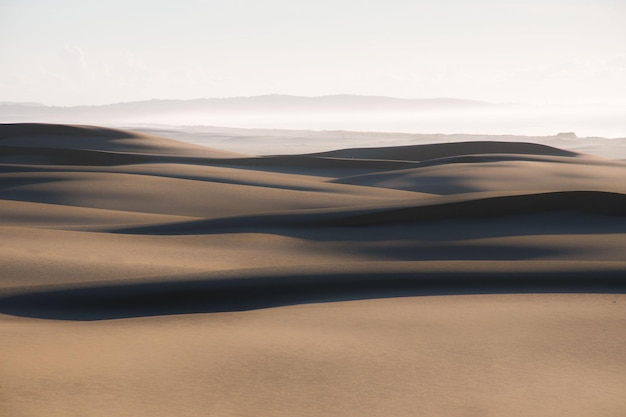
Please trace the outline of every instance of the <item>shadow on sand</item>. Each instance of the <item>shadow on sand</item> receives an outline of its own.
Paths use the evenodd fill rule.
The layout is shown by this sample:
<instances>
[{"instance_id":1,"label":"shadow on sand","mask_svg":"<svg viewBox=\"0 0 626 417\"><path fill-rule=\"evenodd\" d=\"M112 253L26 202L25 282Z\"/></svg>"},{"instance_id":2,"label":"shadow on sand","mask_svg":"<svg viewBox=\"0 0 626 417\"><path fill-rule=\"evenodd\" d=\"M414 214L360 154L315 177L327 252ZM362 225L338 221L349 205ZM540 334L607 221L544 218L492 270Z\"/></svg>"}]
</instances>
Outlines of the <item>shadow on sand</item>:
<instances>
[{"instance_id":1,"label":"shadow on sand","mask_svg":"<svg viewBox=\"0 0 626 417\"><path fill-rule=\"evenodd\" d=\"M195 313L233 312L300 304L397 297L447 295L525 293L626 293L626 274L621 270L571 271L540 272L459 272L354 272L325 274L319 275L312 273L276 276L269 275L228 278L201 278L128 284L124 283L101 284L85 287L50 288L0 296L0 313L35 318L84 321Z\"/></svg>"}]
</instances>

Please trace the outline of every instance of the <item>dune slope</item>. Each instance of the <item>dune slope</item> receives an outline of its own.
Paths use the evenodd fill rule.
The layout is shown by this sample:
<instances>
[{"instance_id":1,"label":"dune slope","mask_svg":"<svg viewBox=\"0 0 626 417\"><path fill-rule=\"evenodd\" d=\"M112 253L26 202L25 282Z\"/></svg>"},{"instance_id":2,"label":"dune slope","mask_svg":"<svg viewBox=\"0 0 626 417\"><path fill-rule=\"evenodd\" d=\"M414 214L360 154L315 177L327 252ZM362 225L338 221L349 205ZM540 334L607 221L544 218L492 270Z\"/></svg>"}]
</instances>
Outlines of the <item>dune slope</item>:
<instances>
[{"instance_id":1,"label":"dune slope","mask_svg":"<svg viewBox=\"0 0 626 417\"><path fill-rule=\"evenodd\" d=\"M0 415L21 416L113 415L240 416L380 416L487 416L620 415L624 409L626 359L621 351L626 339L626 164L527 142L470 142L383 148L362 148L303 155L255 157L196 146L151 135L101 127L35 124L0 125L0 360Z\"/></svg>"}]
</instances>

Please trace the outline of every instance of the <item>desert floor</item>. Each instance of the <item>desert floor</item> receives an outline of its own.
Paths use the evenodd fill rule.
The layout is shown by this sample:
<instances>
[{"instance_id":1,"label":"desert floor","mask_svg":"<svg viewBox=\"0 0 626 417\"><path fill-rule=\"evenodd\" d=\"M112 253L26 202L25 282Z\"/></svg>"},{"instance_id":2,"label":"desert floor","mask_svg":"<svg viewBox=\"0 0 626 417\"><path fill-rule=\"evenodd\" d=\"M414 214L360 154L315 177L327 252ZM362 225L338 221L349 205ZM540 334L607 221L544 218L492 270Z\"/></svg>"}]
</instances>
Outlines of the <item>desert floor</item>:
<instances>
[{"instance_id":1,"label":"desert floor","mask_svg":"<svg viewBox=\"0 0 626 417\"><path fill-rule=\"evenodd\" d=\"M185 416L623 416L626 404L626 162L598 153L512 140L484 140L385 147L371 147L259 157L191 144L145 133L100 127L34 124L0 124L0 415L14 417Z\"/></svg>"}]
</instances>

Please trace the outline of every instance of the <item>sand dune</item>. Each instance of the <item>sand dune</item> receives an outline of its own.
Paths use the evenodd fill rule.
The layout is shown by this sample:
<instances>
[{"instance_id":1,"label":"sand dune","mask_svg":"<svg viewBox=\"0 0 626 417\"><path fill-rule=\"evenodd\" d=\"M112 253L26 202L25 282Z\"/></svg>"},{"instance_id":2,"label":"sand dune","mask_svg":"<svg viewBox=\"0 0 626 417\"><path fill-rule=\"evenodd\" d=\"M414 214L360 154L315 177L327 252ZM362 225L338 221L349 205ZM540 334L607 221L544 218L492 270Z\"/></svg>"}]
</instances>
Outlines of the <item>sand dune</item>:
<instances>
[{"instance_id":1,"label":"sand dune","mask_svg":"<svg viewBox=\"0 0 626 417\"><path fill-rule=\"evenodd\" d=\"M365 148L347 149L313 154L319 156L368 159L407 160L414 161L420 161L455 156L481 154L500 154L542 155L563 156L576 156L577 153L539 144L531 143L487 141L477 141L473 142L462 142L420 145L377 148Z\"/></svg>"},{"instance_id":2,"label":"sand dune","mask_svg":"<svg viewBox=\"0 0 626 417\"><path fill-rule=\"evenodd\" d=\"M626 188L623 179L626 174L626 165L617 161L606 161L584 158L569 158L565 161L560 158L544 158L540 159L516 158L512 155L500 156L488 158L481 156L472 156L470 161L468 157L429 160L417 167L388 172L380 172L342 178L335 181L339 183L361 185L440 194L456 194L461 193L508 190L523 191L534 190L557 191L595 190L625 192Z\"/></svg>"},{"instance_id":3,"label":"sand dune","mask_svg":"<svg viewBox=\"0 0 626 417\"><path fill-rule=\"evenodd\" d=\"M241 157L241 154L226 152L164 138L154 135L117 129L88 126L25 123L21 124L3 124L0 133L0 139L3 147L43 147L47 149L63 149L68 152L82 150L90 150L106 152L186 156L217 158L226 157Z\"/></svg>"},{"instance_id":4,"label":"sand dune","mask_svg":"<svg viewBox=\"0 0 626 417\"><path fill-rule=\"evenodd\" d=\"M626 163L531 143L482 141L381 148L358 148L311 154L256 157L206 148L147 134L92 126L0 124L0 368L0 416L124 415L229 416L380 416L485 416L622 415L624 404L626 272Z\"/></svg>"},{"instance_id":5,"label":"sand dune","mask_svg":"<svg viewBox=\"0 0 626 417\"><path fill-rule=\"evenodd\" d=\"M233 128L209 126L160 127L134 126L133 130L159 135L205 146L253 155L293 154L310 154L316 152L326 152L349 148L374 148L469 142L490 142L535 143L572 152L589 154L611 159L626 159L626 138L618 138L614 135L610 135L613 139L598 137L580 137L571 133L557 134L547 136L502 134L507 129L502 129L496 134L476 133L472 134L466 133L449 134L433 133L400 133L400 126L396 126L393 130L377 131L321 130L293 130L250 128ZM450 125L445 128L427 129L432 132L441 131L449 131Z\"/></svg>"}]
</instances>

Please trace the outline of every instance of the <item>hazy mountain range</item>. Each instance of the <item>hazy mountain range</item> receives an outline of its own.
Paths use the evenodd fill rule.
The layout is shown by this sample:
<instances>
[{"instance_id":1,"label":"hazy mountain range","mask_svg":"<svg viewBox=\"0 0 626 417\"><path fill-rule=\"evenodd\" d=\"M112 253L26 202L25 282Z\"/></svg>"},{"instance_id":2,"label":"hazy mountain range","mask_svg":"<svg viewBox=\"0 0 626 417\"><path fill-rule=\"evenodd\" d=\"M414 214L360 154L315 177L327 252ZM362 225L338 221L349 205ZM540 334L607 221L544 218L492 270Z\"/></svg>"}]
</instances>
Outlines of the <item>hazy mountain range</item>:
<instances>
[{"instance_id":1,"label":"hazy mountain range","mask_svg":"<svg viewBox=\"0 0 626 417\"><path fill-rule=\"evenodd\" d=\"M494 134L498 135L507 134L539 136L556 134L560 132L576 132L581 138L588 136L622 138L626 136L625 106L589 105L539 105L490 102L450 98L405 99L381 96L339 95L308 97L275 94L249 97L207 98L187 100L159 99L102 105L87 105L64 107L32 103L0 102L0 123L37 122L105 125L123 127L156 126L210 126L259 129L332 130L379 132Z\"/></svg>"},{"instance_id":2,"label":"hazy mountain range","mask_svg":"<svg viewBox=\"0 0 626 417\"><path fill-rule=\"evenodd\" d=\"M307 97L283 95L266 95L262 96L223 98L205 98L189 100L163 100L159 99L103 105L87 105L67 107L49 106L37 103L0 102L0 118L4 121L20 121L36 119L44 121L61 118L110 121L131 121L137 118L151 117L156 123L159 116L182 114L251 114L308 113L344 113L397 112L413 111L475 109L502 105L485 102L450 98L406 99L379 96L337 95L314 97Z\"/></svg>"}]
</instances>

